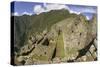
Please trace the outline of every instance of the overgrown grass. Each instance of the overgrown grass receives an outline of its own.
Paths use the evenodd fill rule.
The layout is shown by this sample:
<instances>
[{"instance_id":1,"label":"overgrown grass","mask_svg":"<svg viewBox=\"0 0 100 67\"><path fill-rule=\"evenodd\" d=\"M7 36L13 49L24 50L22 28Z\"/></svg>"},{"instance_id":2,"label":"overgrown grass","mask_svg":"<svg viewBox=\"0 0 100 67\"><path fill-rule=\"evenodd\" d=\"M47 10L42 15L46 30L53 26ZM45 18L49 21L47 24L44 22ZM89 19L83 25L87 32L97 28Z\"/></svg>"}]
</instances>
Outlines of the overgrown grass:
<instances>
[{"instance_id":1,"label":"overgrown grass","mask_svg":"<svg viewBox=\"0 0 100 67\"><path fill-rule=\"evenodd\" d=\"M58 36L57 40L57 44L56 51L56 57L64 58L65 56L64 44L63 37L62 33Z\"/></svg>"}]
</instances>

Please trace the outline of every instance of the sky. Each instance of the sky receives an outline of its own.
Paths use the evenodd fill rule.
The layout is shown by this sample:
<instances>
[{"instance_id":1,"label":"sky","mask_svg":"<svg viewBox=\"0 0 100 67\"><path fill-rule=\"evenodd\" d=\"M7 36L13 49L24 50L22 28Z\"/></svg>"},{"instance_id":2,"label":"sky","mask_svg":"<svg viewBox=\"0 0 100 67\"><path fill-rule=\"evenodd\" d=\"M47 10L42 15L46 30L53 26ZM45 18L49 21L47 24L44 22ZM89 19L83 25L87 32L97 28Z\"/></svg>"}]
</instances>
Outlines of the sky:
<instances>
[{"instance_id":1,"label":"sky","mask_svg":"<svg viewBox=\"0 0 100 67\"><path fill-rule=\"evenodd\" d=\"M70 13L81 14L83 14L85 17L86 15L86 17L88 20L92 18L93 16L93 14L97 14L97 7L95 6L86 6L78 5L64 4L49 3L47 3L39 2L41 3L37 2L39 3L35 2L12 2L11 5L11 11L12 15L19 16L24 14L31 15L37 14L38 15L43 12L48 12L52 10L56 10L65 9L69 10Z\"/></svg>"}]
</instances>

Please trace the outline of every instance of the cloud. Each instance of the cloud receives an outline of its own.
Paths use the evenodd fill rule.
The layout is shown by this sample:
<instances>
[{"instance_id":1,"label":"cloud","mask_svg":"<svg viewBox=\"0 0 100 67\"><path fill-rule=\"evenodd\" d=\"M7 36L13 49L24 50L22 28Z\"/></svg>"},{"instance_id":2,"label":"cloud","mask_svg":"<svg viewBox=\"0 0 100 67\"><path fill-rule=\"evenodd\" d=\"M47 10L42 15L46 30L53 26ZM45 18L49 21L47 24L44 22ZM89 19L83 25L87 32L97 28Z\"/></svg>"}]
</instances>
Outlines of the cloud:
<instances>
[{"instance_id":1,"label":"cloud","mask_svg":"<svg viewBox=\"0 0 100 67\"><path fill-rule=\"evenodd\" d=\"M65 5L59 4L47 4L45 7L47 11L54 10L66 9L70 9Z\"/></svg>"},{"instance_id":2,"label":"cloud","mask_svg":"<svg viewBox=\"0 0 100 67\"><path fill-rule=\"evenodd\" d=\"M12 13L13 16L19 16L18 12L13 12L15 13Z\"/></svg>"},{"instance_id":3,"label":"cloud","mask_svg":"<svg viewBox=\"0 0 100 67\"><path fill-rule=\"evenodd\" d=\"M34 6L34 12L35 14L39 14L43 12L48 12L52 10L57 10L64 9L68 9L70 8L65 5L59 4L43 4L43 8L41 5L38 5Z\"/></svg>"},{"instance_id":4,"label":"cloud","mask_svg":"<svg viewBox=\"0 0 100 67\"><path fill-rule=\"evenodd\" d=\"M29 13L25 11L25 12L22 13L22 15L30 15L31 17L32 13Z\"/></svg>"},{"instance_id":5,"label":"cloud","mask_svg":"<svg viewBox=\"0 0 100 67\"><path fill-rule=\"evenodd\" d=\"M12 16L19 16L26 15L30 15L31 17L32 13L29 13L25 11L26 12L24 12L20 14L17 12L12 13Z\"/></svg>"},{"instance_id":6,"label":"cloud","mask_svg":"<svg viewBox=\"0 0 100 67\"><path fill-rule=\"evenodd\" d=\"M45 11L43 7L41 5L37 5L35 6L34 7L34 13L39 14Z\"/></svg>"},{"instance_id":7,"label":"cloud","mask_svg":"<svg viewBox=\"0 0 100 67\"><path fill-rule=\"evenodd\" d=\"M78 15L82 13L81 12L73 11L74 10L69 10L70 13L74 13Z\"/></svg>"}]
</instances>

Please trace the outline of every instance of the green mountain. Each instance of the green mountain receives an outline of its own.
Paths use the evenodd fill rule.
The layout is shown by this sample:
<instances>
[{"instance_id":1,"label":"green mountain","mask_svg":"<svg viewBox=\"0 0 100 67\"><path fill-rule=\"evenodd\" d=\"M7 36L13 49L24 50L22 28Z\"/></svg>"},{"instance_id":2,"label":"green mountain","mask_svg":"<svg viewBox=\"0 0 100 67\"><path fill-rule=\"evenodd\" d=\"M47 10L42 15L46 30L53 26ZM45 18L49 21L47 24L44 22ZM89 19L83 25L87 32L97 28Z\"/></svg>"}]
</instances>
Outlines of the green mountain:
<instances>
[{"instance_id":1,"label":"green mountain","mask_svg":"<svg viewBox=\"0 0 100 67\"><path fill-rule=\"evenodd\" d=\"M14 27L15 31L15 40L14 40L16 45L20 46L20 47L24 45L26 40L27 40L28 36L34 34L38 34L36 33L40 34L38 33L43 32L44 29L47 29L49 32L50 27L54 24L57 23L57 22L69 17L74 17L77 15L75 14L69 14L69 12L68 11L63 9L64 10L53 10L47 13L42 13L39 15L34 15L30 16L26 15L20 16L11 16L14 17L14 25L15 29Z\"/></svg>"},{"instance_id":2,"label":"green mountain","mask_svg":"<svg viewBox=\"0 0 100 67\"><path fill-rule=\"evenodd\" d=\"M97 32L96 27L96 16L94 16L92 20L88 21L85 16L81 15L74 14L70 14L68 10L63 9L61 10L53 10L49 12L45 12L38 15L34 15L30 16L28 15L16 16L12 16L12 18L14 25L14 54L15 54L13 58L14 58L14 64L18 65L31 64L36 64L53 63L67 62L82 61L91 61L96 59L97 58L96 53L97 48L96 43L96 36ZM84 57L85 55L85 59Z\"/></svg>"}]
</instances>

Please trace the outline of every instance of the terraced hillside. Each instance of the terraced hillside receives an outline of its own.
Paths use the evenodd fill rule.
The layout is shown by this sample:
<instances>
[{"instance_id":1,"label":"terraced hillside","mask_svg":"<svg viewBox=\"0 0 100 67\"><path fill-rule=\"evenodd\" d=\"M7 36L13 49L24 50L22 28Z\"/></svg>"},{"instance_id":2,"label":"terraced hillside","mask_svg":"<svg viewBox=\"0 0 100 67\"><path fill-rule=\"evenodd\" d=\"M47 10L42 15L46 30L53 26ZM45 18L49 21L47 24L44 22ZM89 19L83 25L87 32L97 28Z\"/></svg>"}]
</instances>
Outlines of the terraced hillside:
<instances>
[{"instance_id":1,"label":"terraced hillside","mask_svg":"<svg viewBox=\"0 0 100 67\"><path fill-rule=\"evenodd\" d=\"M81 15L83 14L78 15L74 14L70 14L67 10L61 9L63 10L53 10L49 12L45 13L42 13L38 15L34 15L30 16L26 15L20 16L12 16L13 19L14 17L14 38L15 36L14 43L14 49L15 47L14 53L14 57L11 58L14 59L14 64L17 65L34 64L54 63L70 62L85 61L93 61L97 60L97 40L96 36L97 38L96 20L96 16L94 16L94 18L92 20L88 21L85 16Z\"/></svg>"},{"instance_id":2,"label":"terraced hillside","mask_svg":"<svg viewBox=\"0 0 100 67\"><path fill-rule=\"evenodd\" d=\"M16 44L18 45L16 47L20 48L22 46L26 43L25 41L27 40L30 35L40 34L41 31L42 33L45 28L46 30L47 28L48 32L51 26L59 21L60 21L68 17L74 16L73 17L77 15L73 14L70 14L70 16L68 11L63 9L64 10L60 10L56 11L58 10L53 10L47 13L43 13L39 15L34 15L30 16L26 15L20 16L14 16L14 23L15 27L14 25L15 29L14 27L15 31L15 35L14 33L15 37L15 41L14 39L15 43ZM13 16L12 17L13 19Z\"/></svg>"}]
</instances>

